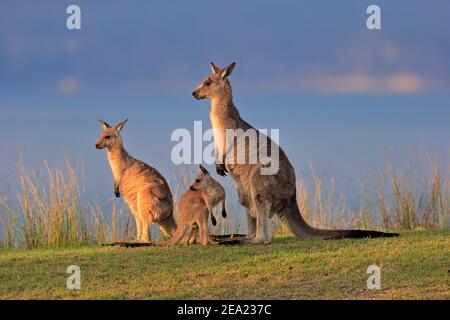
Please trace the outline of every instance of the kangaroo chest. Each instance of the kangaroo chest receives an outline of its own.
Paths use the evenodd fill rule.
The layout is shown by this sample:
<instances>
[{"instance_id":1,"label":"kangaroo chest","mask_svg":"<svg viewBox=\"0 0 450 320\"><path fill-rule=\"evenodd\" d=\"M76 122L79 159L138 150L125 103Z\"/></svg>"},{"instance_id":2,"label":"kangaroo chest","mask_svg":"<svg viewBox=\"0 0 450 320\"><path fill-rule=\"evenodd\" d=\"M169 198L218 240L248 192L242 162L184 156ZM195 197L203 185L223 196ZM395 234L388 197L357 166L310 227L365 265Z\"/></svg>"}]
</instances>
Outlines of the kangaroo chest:
<instances>
[{"instance_id":1,"label":"kangaroo chest","mask_svg":"<svg viewBox=\"0 0 450 320\"><path fill-rule=\"evenodd\" d=\"M221 132L219 131L224 131L227 129L226 124L226 119L224 119L224 115L218 114L215 113L211 111L210 114L210 118L211 126L214 132L215 135L216 131Z\"/></svg>"},{"instance_id":2,"label":"kangaroo chest","mask_svg":"<svg viewBox=\"0 0 450 320\"><path fill-rule=\"evenodd\" d=\"M120 160L118 157L112 154L108 154L108 158L109 162L113 175L115 181L119 181L121 177L123 168L122 169L122 164Z\"/></svg>"},{"instance_id":3,"label":"kangaroo chest","mask_svg":"<svg viewBox=\"0 0 450 320\"><path fill-rule=\"evenodd\" d=\"M222 115L219 115L211 111L210 114L210 120L214 138L214 143L216 150L216 154L219 150L224 155L226 143L225 138L226 127L225 122Z\"/></svg>"}]
</instances>

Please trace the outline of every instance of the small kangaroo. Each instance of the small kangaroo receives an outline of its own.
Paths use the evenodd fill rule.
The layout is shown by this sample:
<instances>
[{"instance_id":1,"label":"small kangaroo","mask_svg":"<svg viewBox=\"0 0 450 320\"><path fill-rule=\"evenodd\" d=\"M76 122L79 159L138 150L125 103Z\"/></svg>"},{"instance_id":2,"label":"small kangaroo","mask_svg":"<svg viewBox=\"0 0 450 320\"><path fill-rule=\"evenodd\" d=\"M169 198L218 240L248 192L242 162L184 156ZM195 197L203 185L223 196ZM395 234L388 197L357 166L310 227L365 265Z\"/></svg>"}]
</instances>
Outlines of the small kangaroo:
<instances>
[{"instance_id":1,"label":"small kangaroo","mask_svg":"<svg viewBox=\"0 0 450 320\"><path fill-rule=\"evenodd\" d=\"M208 171L201 165L199 165L200 171L199 175L196 177L195 182L191 185L190 190L195 191L201 191L202 195L212 219L212 223L215 227L216 221L212 209L220 203L222 204L222 217L225 218L227 217L226 208L225 209L226 194L224 188L214 179L210 175Z\"/></svg>"},{"instance_id":2,"label":"small kangaroo","mask_svg":"<svg viewBox=\"0 0 450 320\"><path fill-rule=\"evenodd\" d=\"M211 177L209 173L204 167L200 165L200 171L194 182L184 194L180 200L178 207L179 217L178 227L173 237L167 243L162 245L172 246L182 242L191 244L199 240L202 245L206 245L210 243L208 227L208 217L212 213L212 209L220 203L222 204L222 216L226 218L225 201L225 190L218 182Z\"/></svg>"},{"instance_id":3,"label":"small kangaroo","mask_svg":"<svg viewBox=\"0 0 450 320\"><path fill-rule=\"evenodd\" d=\"M312 227L305 222L300 213L296 198L296 181L294 169L284 151L268 137L255 129L251 125L241 118L238 110L233 102L231 85L228 79L235 66L235 62L224 68L220 68L211 62L212 75L206 77L192 93L193 97L198 100L207 98L211 100L210 120L213 131L217 173L223 176L229 173L237 189L240 204L246 208L248 224L248 241L255 243L270 243L272 236L269 221L276 213L287 226L292 233L299 237L340 238L387 237L398 236L398 234L359 230L323 230ZM256 162L240 162L235 159L236 149L229 148L230 144L245 150L245 158L250 160L251 152L249 139L241 140L235 138L230 142L225 140L227 129L244 132L254 130L265 140L267 149L271 150L272 143L278 150L278 171L270 176L261 174L263 168L267 167L258 157ZM258 149L260 153L262 142L258 141ZM239 146L239 141L244 144Z\"/></svg>"},{"instance_id":4,"label":"small kangaroo","mask_svg":"<svg viewBox=\"0 0 450 320\"><path fill-rule=\"evenodd\" d=\"M149 227L154 223L159 224L162 230L172 237L177 227L173 214L173 198L169 187L163 176L155 169L145 163L134 158L127 153L123 146L123 140L120 133L128 119L119 123L112 127L102 120L98 120L103 129L95 146L98 149L102 149L107 148L107 154L114 178L114 192L117 198L122 194L134 217L136 222L137 236L137 241L144 242L149 242Z\"/></svg>"}]
</instances>

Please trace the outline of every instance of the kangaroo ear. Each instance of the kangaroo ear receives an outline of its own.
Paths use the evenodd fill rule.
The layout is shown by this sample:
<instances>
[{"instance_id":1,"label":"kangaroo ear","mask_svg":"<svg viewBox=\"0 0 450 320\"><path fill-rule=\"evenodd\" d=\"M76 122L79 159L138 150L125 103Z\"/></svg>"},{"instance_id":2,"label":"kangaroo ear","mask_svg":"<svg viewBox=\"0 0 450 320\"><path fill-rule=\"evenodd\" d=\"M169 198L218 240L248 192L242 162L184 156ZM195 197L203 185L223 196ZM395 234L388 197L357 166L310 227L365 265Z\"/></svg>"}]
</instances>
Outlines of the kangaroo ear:
<instances>
[{"instance_id":1,"label":"kangaroo ear","mask_svg":"<svg viewBox=\"0 0 450 320\"><path fill-rule=\"evenodd\" d=\"M205 169L207 168L204 168L200 163L199 167L202 172L207 175L209 175L209 172Z\"/></svg>"},{"instance_id":2,"label":"kangaroo ear","mask_svg":"<svg viewBox=\"0 0 450 320\"><path fill-rule=\"evenodd\" d=\"M107 123L100 119L98 119L98 121L100 125L103 129L108 129L112 127Z\"/></svg>"},{"instance_id":3,"label":"kangaroo ear","mask_svg":"<svg viewBox=\"0 0 450 320\"><path fill-rule=\"evenodd\" d=\"M233 63L228 66L221 71L221 75L222 79L223 79L229 76L232 72L236 64L234 61Z\"/></svg>"},{"instance_id":4,"label":"kangaroo ear","mask_svg":"<svg viewBox=\"0 0 450 320\"><path fill-rule=\"evenodd\" d=\"M125 120L119 123L114 126L114 130L119 131L121 131L123 128L125 124L126 122L127 124L128 119Z\"/></svg>"},{"instance_id":5,"label":"kangaroo ear","mask_svg":"<svg viewBox=\"0 0 450 320\"><path fill-rule=\"evenodd\" d=\"M219 71L220 73L220 68L216 66L213 62L210 62L210 64L212 72L214 75L218 73Z\"/></svg>"}]
</instances>

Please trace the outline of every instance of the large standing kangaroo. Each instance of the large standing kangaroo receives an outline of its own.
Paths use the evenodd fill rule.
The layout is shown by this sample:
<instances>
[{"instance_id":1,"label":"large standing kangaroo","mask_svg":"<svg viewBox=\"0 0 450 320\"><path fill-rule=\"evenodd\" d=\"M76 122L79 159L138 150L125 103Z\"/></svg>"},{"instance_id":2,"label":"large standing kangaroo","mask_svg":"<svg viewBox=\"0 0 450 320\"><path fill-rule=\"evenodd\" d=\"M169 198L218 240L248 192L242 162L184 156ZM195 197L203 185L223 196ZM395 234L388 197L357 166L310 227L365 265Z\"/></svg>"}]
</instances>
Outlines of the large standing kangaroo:
<instances>
[{"instance_id":1,"label":"large standing kangaroo","mask_svg":"<svg viewBox=\"0 0 450 320\"><path fill-rule=\"evenodd\" d=\"M114 178L114 192L117 198L122 194L126 202L135 218L137 234L137 241L145 242L149 242L149 227L154 223L159 224L162 230L166 233L171 236L175 233L177 226L173 216L173 201L171 191L164 177L155 169L145 163L134 158L127 153L123 146L123 140L120 133L127 120L119 123L112 127L104 121L98 120L103 129L95 146L98 149L102 149L107 148L107 154Z\"/></svg>"},{"instance_id":2,"label":"large standing kangaroo","mask_svg":"<svg viewBox=\"0 0 450 320\"><path fill-rule=\"evenodd\" d=\"M241 129L245 132L249 130L256 130L241 117L232 99L232 89L228 78L235 66L235 62L222 69L211 63L212 75L205 78L192 94L196 100L208 98L211 100L210 119L214 135L217 173L224 176L229 173L237 189L239 201L246 209L248 222L248 238L251 243L270 243L272 238L270 226L270 218L277 214L290 231L300 237L341 238L386 237L397 236L397 234L359 230L323 230L312 227L303 220L296 199L296 179L294 169L282 149L277 146L279 158L279 170L273 175L261 175L261 169L265 167L260 160L259 155L256 162L244 162L236 161L236 150L241 150L239 145L233 149L228 148L230 142L225 142L226 133L227 129L237 130ZM247 139L242 140L236 139L230 144L245 143L246 160L250 158L249 151L251 147ZM275 143L265 135L261 135L266 141L268 150Z\"/></svg>"}]
</instances>

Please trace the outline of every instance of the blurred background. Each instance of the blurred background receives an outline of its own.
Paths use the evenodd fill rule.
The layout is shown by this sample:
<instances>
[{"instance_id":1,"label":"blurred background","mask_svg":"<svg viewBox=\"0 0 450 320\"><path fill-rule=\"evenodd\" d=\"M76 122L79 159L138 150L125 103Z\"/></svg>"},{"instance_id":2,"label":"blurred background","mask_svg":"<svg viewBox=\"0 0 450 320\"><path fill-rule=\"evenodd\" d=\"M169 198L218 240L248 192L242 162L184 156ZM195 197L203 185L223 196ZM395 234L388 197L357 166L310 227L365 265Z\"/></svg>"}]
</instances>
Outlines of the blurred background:
<instances>
[{"instance_id":1,"label":"blurred background","mask_svg":"<svg viewBox=\"0 0 450 320\"><path fill-rule=\"evenodd\" d=\"M338 189L346 193L350 206L360 206L360 187L373 173L375 167L382 170L387 158L395 158L401 165L427 163L427 157L433 155L443 165L444 173L448 172L450 142L450 31L449 22L450 2L445 0L421 1L375 1L381 7L382 31L370 31L366 27L368 1L229 1L223 2L202 0L190 1L86 1L44 0L38 1L2 0L0 6L0 194L13 197L18 187L17 170L19 155L23 153L26 170L40 169L44 160L59 166L67 156L83 174L85 195L101 202L112 198L112 177L105 153L93 147L101 128L97 124L98 117L113 124L125 118L130 119L123 131L126 149L133 155L157 168L175 185L179 168L172 164L169 152L176 143L169 140L172 132L178 128L193 129L193 120L204 120L204 129L209 128L208 101L194 101L190 93L210 71L209 61L224 66L234 61L238 64L231 77L235 102L243 118L257 128L280 128L280 144L293 162L299 179L334 177ZM81 7L82 30L69 31L66 27L66 7L74 3Z\"/></svg>"}]
</instances>

